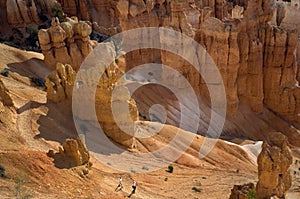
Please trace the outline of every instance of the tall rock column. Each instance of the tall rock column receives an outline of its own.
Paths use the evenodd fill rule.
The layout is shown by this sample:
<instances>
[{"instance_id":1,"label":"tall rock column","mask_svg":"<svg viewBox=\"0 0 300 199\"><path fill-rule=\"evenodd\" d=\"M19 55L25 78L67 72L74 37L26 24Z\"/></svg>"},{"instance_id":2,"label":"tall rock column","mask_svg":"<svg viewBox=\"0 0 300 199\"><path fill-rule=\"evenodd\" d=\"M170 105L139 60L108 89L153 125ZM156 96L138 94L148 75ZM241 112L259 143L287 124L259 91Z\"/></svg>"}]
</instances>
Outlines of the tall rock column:
<instances>
[{"instance_id":1,"label":"tall rock column","mask_svg":"<svg viewBox=\"0 0 300 199\"><path fill-rule=\"evenodd\" d=\"M280 198L284 197L286 192L291 186L292 181L290 171L289 173L289 168L292 163L292 157L288 145L287 137L277 131L276 133L271 133L267 141L263 143L261 152L258 157L257 164L258 162L258 178L259 180L256 187L258 199L268 199L273 196L276 196Z\"/></svg>"},{"instance_id":2,"label":"tall rock column","mask_svg":"<svg viewBox=\"0 0 300 199\"><path fill-rule=\"evenodd\" d=\"M269 38L266 42L266 52L264 63L264 84L265 98L264 103L273 111L292 121L300 122L299 111L300 113L300 90L298 86L297 77L297 72L298 68L296 60L295 52L297 47L298 33L294 30L287 30L275 27L272 27L267 32L267 38Z\"/></svg>"},{"instance_id":3,"label":"tall rock column","mask_svg":"<svg viewBox=\"0 0 300 199\"><path fill-rule=\"evenodd\" d=\"M202 23L201 28L196 37L200 38L199 39L199 43L204 46L210 56L211 56L219 70L222 76L226 92L227 98L227 102L228 114L233 115L235 114L238 108L239 102L237 88L237 77L239 66L240 54L237 39L238 34L236 26L224 26L223 22L216 18L210 18ZM206 95L209 96L205 88L207 83L202 81L200 85L201 92ZM199 61L205 61L204 59Z\"/></svg>"}]
</instances>

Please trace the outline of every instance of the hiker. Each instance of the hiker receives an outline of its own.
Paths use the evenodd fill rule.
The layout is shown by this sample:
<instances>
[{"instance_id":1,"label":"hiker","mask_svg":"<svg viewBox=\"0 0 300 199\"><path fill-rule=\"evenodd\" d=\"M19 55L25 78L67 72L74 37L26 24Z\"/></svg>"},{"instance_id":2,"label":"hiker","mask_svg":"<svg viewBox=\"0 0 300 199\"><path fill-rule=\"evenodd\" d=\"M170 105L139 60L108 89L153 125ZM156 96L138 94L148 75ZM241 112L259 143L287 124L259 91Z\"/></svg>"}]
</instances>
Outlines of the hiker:
<instances>
[{"instance_id":1,"label":"hiker","mask_svg":"<svg viewBox=\"0 0 300 199\"><path fill-rule=\"evenodd\" d=\"M136 188L136 181L133 181L133 186L132 184L133 191L132 189L132 194L135 194Z\"/></svg>"},{"instance_id":2,"label":"hiker","mask_svg":"<svg viewBox=\"0 0 300 199\"><path fill-rule=\"evenodd\" d=\"M116 192L118 189L119 187L121 191L123 187L122 184L122 177L119 177L119 183L115 190Z\"/></svg>"}]
</instances>

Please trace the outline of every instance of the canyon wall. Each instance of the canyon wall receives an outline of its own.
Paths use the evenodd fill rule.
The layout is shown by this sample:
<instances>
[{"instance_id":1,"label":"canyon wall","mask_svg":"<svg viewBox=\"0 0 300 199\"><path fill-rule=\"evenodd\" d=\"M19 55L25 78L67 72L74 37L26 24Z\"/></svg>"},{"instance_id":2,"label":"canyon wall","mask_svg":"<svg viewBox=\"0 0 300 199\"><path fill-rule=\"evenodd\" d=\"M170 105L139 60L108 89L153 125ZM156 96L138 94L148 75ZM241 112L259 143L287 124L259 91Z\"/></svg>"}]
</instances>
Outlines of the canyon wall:
<instances>
[{"instance_id":1,"label":"canyon wall","mask_svg":"<svg viewBox=\"0 0 300 199\"><path fill-rule=\"evenodd\" d=\"M8 23L14 27L21 27L25 25L23 24L29 24L35 22L33 23L39 24L42 22L40 18L39 14L43 13L44 15L51 14L52 12L52 8L56 6L59 6L55 0L46 0L48 1L42 0L35 1L33 0L23 0L19 1L11 0L7 0L6 3L6 11L7 15Z\"/></svg>"},{"instance_id":2,"label":"canyon wall","mask_svg":"<svg viewBox=\"0 0 300 199\"><path fill-rule=\"evenodd\" d=\"M154 26L158 27L163 26L170 27L193 38L202 45L213 59L222 75L226 91L228 109L227 114L234 118L242 104L246 104L256 113L263 113L266 108L279 115L288 122L299 122L300 103L299 92L299 66L297 62L299 44L297 28L291 29L287 27L274 25L274 16L278 11L274 2L270 0L264 1L233 1L232 3L220 1L198 2L162 1L154 3L154 6L145 6L150 9L145 11L142 1L138 10L134 9L136 4L130 1L118 1L117 8L120 14L119 18L121 30L126 30L141 27ZM206 84L189 63L178 56L168 52L148 50L133 51L126 56L127 70L144 63L162 63L176 69L188 79L196 93L209 99L209 95ZM162 70L162 78L168 78L175 83L177 81L171 77ZM285 23L284 15L276 18L276 22ZM197 29L197 20L192 14L199 16ZM137 42L148 38L136 38Z\"/></svg>"},{"instance_id":3,"label":"canyon wall","mask_svg":"<svg viewBox=\"0 0 300 199\"><path fill-rule=\"evenodd\" d=\"M227 1L215 0L193 1L149 0L145 1L139 0L121 0L115 1L109 0L101 2L94 0L58 0L64 11L68 16L77 15L79 19L90 20L93 27L105 34L111 35L120 32L141 27L169 27L193 38L204 47L215 62L223 78L227 100L227 114L232 118L236 117L241 106L247 104L256 114L263 114L267 109L279 115L288 123L299 123L300 102L299 93L299 86L300 72L299 68L300 52L300 47L297 28L298 10L299 4L294 0L290 3L268 0L241 0ZM66 64L71 64L76 71L80 64L93 47L93 43L89 41L88 36L91 30L90 25L83 22L74 22L70 19L63 23L55 22L50 29L40 31L40 41L42 49L49 67L54 69L57 61ZM145 63L161 63L172 67L185 76L199 96L205 97L209 104L209 95L206 84L203 79L187 61L172 53L159 50L144 49L130 52L126 56L126 71ZM161 69L161 78L167 79L176 85L176 79ZM49 6L38 1L41 8L47 10ZM8 21L18 24L18 15ZM137 43L145 39L141 36L136 38ZM33 13L31 17L32 21L38 20ZM161 35L157 34L157 40L162 39ZM28 20L25 16L22 20Z\"/></svg>"}]
</instances>

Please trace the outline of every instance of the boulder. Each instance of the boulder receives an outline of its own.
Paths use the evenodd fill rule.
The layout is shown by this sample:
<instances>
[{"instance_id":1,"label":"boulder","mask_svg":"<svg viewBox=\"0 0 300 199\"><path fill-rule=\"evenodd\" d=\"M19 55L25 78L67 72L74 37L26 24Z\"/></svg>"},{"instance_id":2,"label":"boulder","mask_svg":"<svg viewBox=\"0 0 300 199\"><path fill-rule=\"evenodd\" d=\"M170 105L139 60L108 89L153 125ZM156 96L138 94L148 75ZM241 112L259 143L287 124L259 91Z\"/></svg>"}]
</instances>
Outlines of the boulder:
<instances>
[{"instance_id":1,"label":"boulder","mask_svg":"<svg viewBox=\"0 0 300 199\"><path fill-rule=\"evenodd\" d=\"M92 164L90 162L90 156L88 151L79 137L76 139L66 139L66 140L60 148L58 153L53 154L53 150L49 150L49 152L47 153L49 157L54 157L55 163L57 167L62 168L66 168L79 167L84 165L88 168L90 168Z\"/></svg>"},{"instance_id":2,"label":"boulder","mask_svg":"<svg viewBox=\"0 0 300 199\"><path fill-rule=\"evenodd\" d=\"M231 194L229 199L248 199L248 196L251 194L255 194L255 187L253 183L247 183L249 184L239 185L234 185L233 189L231 189Z\"/></svg>"}]
</instances>

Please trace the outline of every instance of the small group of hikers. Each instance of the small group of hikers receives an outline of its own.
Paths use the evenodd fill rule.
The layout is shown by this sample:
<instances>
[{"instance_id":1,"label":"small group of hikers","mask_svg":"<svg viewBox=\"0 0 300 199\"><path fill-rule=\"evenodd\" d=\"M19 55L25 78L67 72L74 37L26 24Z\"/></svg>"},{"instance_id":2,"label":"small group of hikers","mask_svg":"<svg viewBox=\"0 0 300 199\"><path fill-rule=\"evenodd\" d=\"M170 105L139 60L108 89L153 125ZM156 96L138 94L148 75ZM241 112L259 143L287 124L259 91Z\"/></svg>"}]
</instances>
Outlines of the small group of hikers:
<instances>
[{"instance_id":1,"label":"small group of hikers","mask_svg":"<svg viewBox=\"0 0 300 199\"><path fill-rule=\"evenodd\" d=\"M116 191L124 189L123 188L122 181L123 181L122 177L119 177L119 183L115 190ZM130 195L129 194L129 198L132 194L135 194L136 188L137 186L136 181L133 180L132 189L133 189Z\"/></svg>"}]
</instances>

